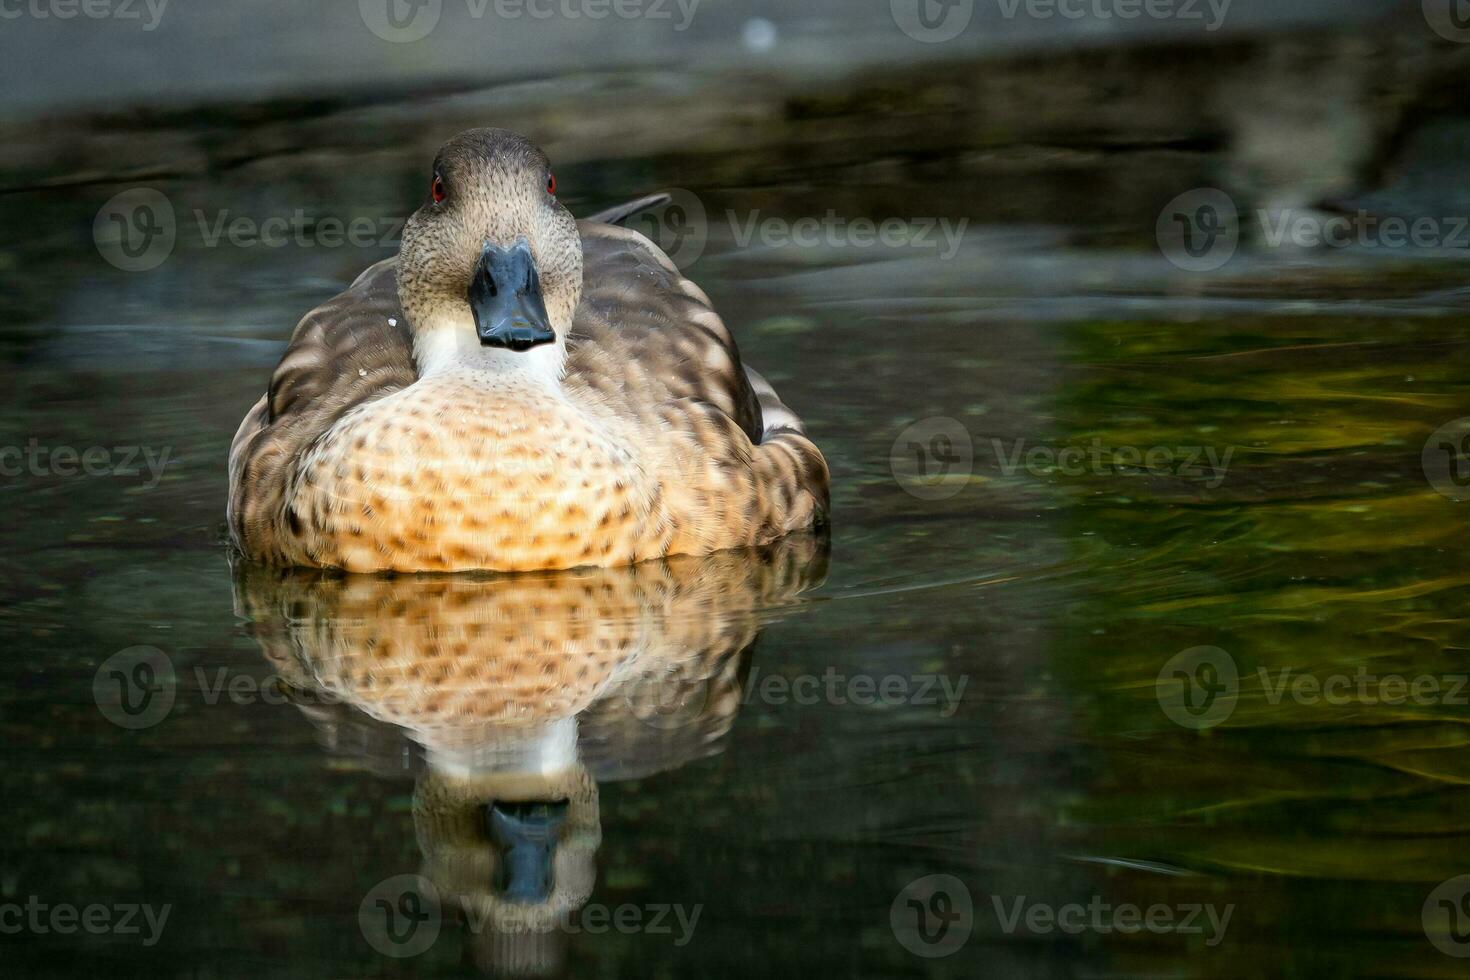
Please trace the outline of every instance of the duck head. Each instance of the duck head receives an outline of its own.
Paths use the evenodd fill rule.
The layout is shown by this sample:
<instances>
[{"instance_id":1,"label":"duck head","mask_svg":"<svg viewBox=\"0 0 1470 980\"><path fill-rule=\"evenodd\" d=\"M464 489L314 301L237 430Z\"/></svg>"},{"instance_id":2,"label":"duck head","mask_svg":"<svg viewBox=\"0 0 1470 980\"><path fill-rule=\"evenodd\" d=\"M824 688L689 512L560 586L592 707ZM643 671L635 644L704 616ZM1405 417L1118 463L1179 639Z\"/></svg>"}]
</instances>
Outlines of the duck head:
<instances>
[{"instance_id":1,"label":"duck head","mask_svg":"<svg viewBox=\"0 0 1470 980\"><path fill-rule=\"evenodd\" d=\"M436 156L428 184L428 201L407 220L398 263L398 295L411 329L421 376L458 366L505 373L560 377L567 338L582 291L582 246L575 219L555 196L556 184L547 155L527 139L510 131L489 128L466 131L448 142Z\"/></svg>"}]
</instances>

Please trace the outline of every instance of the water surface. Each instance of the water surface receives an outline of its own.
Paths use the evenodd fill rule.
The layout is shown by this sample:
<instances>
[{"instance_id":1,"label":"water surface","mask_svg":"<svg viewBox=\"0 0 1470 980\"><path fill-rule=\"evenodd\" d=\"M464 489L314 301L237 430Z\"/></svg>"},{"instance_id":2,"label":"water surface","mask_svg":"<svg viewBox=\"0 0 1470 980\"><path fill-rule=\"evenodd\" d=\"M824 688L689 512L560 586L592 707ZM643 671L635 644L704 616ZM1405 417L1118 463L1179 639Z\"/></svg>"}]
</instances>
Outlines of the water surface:
<instances>
[{"instance_id":1,"label":"water surface","mask_svg":"<svg viewBox=\"0 0 1470 980\"><path fill-rule=\"evenodd\" d=\"M1462 967L1427 936L1422 912L1438 884L1467 872L1466 649L1465 493L1421 456L1430 433L1468 412L1466 302L1458 262L1245 254L1214 277L1183 275L1140 240L1087 246L1055 225L972 225L952 259L918 248L737 248L718 226L692 271L735 331L745 355L804 417L832 465L831 543L686 567L513 579L365 582L232 571L222 536L226 451L237 421L259 395L293 321L387 249L212 249L187 242L157 271L124 274L86 252L93 193L48 197L73 222L47 249L58 265L9 334L1 445L145 450L129 475L63 475L56 461L5 480L0 725L8 751L0 889L6 902L171 906L159 937L36 931L4 939L17 976L452 976L526 968L583 977L1456 975ZM505 791L497 779L518 785L512 796L574 807L557 901L575 917L505 943L478 899L505 889L482 808ZM383 885L405 875L433 882L441 901L390 907L434 911L438 934L413 956L386 955L366 922ZM296 194L390 215L419 193L410 178L343 180ZM1188 929L1121 931L1114 911L1067 930L1046 918L1070 905L1201 911ZM691 176L637 160L572 204L583 210ZM713 212L801 214L801 190L700 192ZM270 211L270 193L230 177L167 188L182 199ZM108 686L144 678L173 703L121 715ZM934 944L924 941L910 899L931 916L969 907ZM1383 703L1393 678L1439 680L1438 694ZM1351 679L1346 698L1294 693L1298 677ZM849 190L844 208L881 218L901 210ZM1465 952L1436 903L1439 946ZM560 765L577 779L525 784ZM949 874L942 899L915 881Z\"/></svg>"}]
</instances>

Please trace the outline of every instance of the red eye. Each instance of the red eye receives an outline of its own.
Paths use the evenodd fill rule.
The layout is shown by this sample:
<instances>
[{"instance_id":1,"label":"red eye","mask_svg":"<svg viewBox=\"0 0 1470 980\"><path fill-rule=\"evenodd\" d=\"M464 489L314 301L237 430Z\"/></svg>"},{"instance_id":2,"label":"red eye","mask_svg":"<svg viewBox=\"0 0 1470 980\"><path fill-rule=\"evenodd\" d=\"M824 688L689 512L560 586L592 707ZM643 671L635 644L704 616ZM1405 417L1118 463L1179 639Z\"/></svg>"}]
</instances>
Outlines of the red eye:
<instances>
[{"instance_id":1,"label":"red eye","mask_svg":"<svg viewBox=\"0 0 1470 980\"><path fill-rule=\"evenodd\" d=\"M548 179L547 188L548 194L555 195L557 188L557 181L554 174L549 174Z\"/></svg>"},{"instance_id":2,"label":"red eye","mask_svg":"<svg viewBox=\"0 0 1470 980\"><path fill-rule=\"evenodd\" d=\"M431 198L435 204L443 203L447 196L447 192L442 177L436 174L433 179L431 186Z\"/></svg>"}]
</instances>

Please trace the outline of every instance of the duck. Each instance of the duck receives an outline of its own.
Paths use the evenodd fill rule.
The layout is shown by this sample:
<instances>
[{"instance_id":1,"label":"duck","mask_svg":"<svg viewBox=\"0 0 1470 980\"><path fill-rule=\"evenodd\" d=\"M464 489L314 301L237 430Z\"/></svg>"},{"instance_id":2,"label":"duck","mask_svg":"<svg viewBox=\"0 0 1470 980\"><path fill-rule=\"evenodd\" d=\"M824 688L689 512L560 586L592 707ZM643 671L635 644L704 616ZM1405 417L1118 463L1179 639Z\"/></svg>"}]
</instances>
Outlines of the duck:
<instances>
[{"instance_id":1,"label":"duck","mask_svg":"<svg viewBox=\"0 0 1470 980\"><path fill-rule=\"evenodd\" d=\"M770 544L788 534L826 526L829 512L829 467L799 418L760 374L743 364L734 337L707 297L653 241L620 223L656 197L578 220L562 204L549 158L532 140L508 130L485 128L460 133L441 148L430 171L428 197L405 223L398 254L368 267L345 291L307 314L296 327L264 394L245 416L230 445L227 517L233 546L247 559L267 564L375 572L523 571L612 566Z\"/></svg>"}]
</instances>

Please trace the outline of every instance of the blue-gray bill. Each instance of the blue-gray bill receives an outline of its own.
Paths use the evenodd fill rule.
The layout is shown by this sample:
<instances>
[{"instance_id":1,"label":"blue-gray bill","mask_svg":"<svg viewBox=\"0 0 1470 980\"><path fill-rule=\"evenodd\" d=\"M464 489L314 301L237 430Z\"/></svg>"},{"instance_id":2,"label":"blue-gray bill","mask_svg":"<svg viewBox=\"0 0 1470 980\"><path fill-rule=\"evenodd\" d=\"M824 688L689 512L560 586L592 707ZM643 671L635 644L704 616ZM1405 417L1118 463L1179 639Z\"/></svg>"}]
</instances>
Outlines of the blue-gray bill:
<instances>
[{"instance_id":1,"label":"blue-gray bill","mask_svg":"<svg viewBox=\"0 0 1470 980\"><path fill-rule=\"evenodd\" d=\"M554 853L561 829L567 818L569 801L549 802L496 802L485 808L488 834L502 857L495 871L494 890L509 901L526 904L542 903L549 897L554 887Z\"/></svg>"},{"instance_id":2,"label":"blue-gray bill","mask_svg":"<svg viewBox=\"0 0 1470 980\"><path fill-rule=\"evenodd\" d=\"M522 239L512 247L506 248L487 242L476 265L467 293L467 300L472 310L479 339L483 346L506 348L517 352L555 341L556 335L550 325L543 299L535 260L526 241Z\"/></svg>"}]
</instances>

